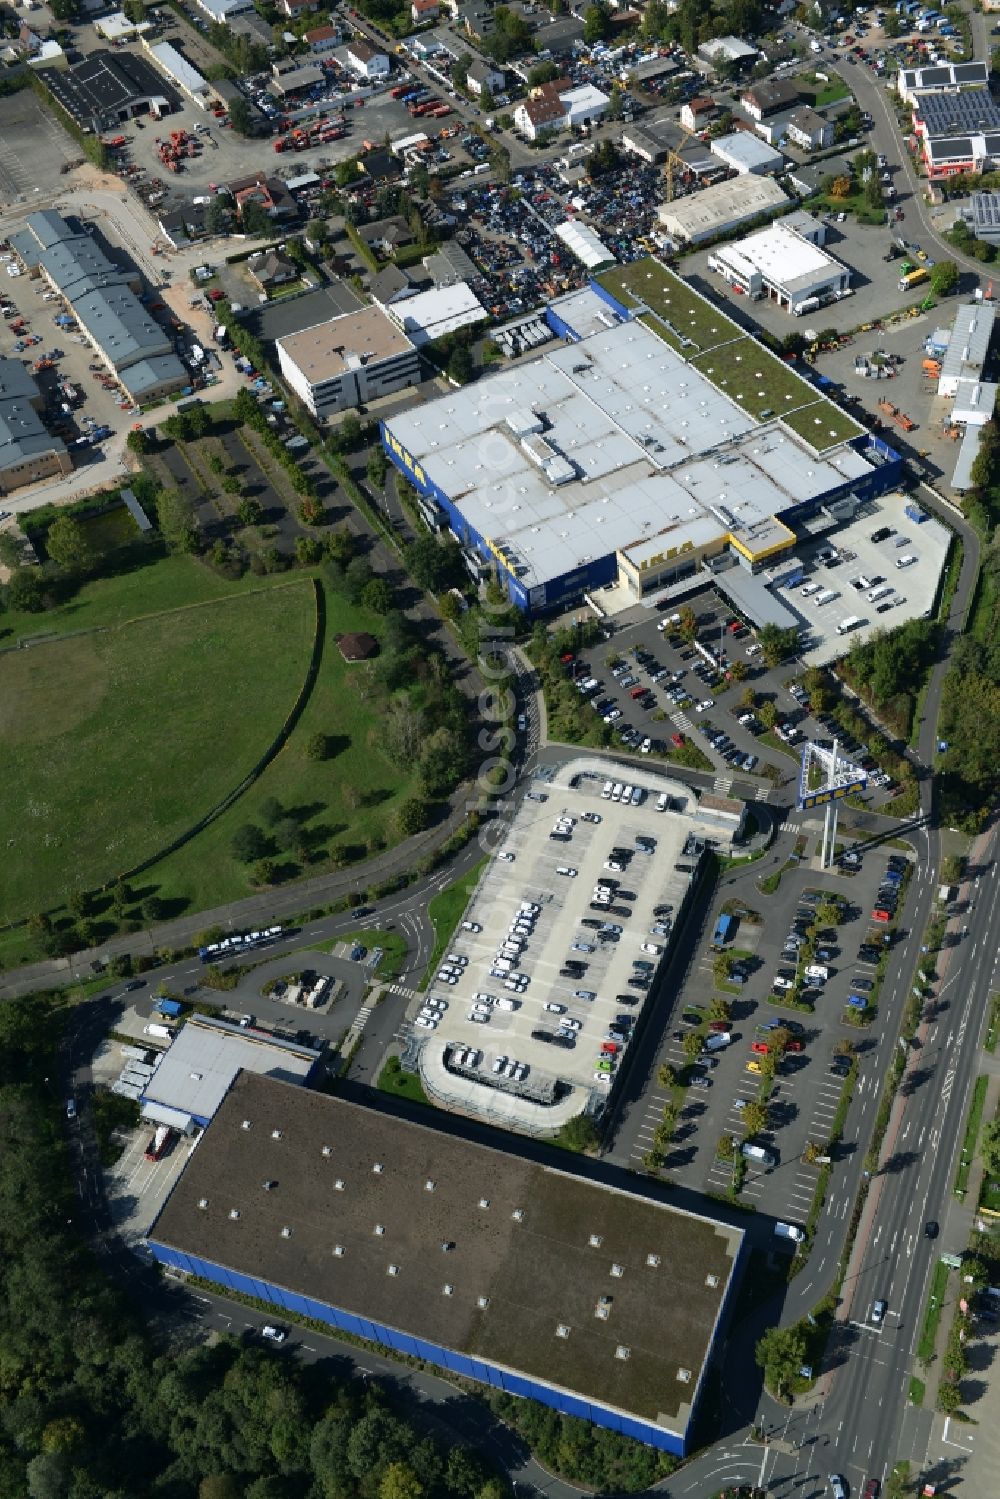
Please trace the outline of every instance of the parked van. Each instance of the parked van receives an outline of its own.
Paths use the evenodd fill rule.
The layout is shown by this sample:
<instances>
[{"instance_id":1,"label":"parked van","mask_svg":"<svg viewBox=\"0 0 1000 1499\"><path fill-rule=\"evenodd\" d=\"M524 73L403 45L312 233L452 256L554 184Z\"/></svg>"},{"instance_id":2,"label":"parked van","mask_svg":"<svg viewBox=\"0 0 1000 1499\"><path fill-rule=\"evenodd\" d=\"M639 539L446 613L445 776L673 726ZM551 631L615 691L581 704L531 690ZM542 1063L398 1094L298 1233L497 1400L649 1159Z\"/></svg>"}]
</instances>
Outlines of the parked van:
<instances>
[{"instance_id":1,"label":"parked van","mask_svg":"<svg viewBox=\"0 0 1000 1499\"><path fill-rule=\"evenodd\" d=\"M898 569L909 567L917 562L917 557L912 554L906 554L897 559L895 564Z\"/></svg>"},{"instance_id":2,"label":"parked van","mask_svg":"<svg viewBox=\"0 0 1000 1499\"><path fill-rule=\"evenodd\" d=\"M817 964L806 965L804 972L807 978L824 982L829 978L829 970L825 965Z\"/></svg>"},{"instance_id":3,"label":"parked van","mask_svg":"<svg viewBox=\"0 0 1000 1499\"><path fill-rule=\"evenodd\" d=\"M511 972L514 966L514 961L510 959L501 957L496 959L494 963L494 967L493 971L499 970L500 973L505 974Z\"/></svg>"},{"instance_id":4,"label":"parked van","mask_svg":"<svg viewBox=\"0 0 1000 1499\"><path fill-rule=\"evenodd\" d=\"M741 1153L745 1158L757 1161L765 1165L769 1170L777 1166L778 1161L774 1153L759 1145L748 1142L744 1142L741 1147Z\"/></svg>"},{"instance_id":5,"label":"parked van","mask_svg":"<svg viewBox=\"0 0 1000 1499\"><path fill-rule=\"evenodd\" d=\"M613 788L613 782L610 780L605 780L601 793L602 799L611 799Z\"/></svg>"},{"instance_id":6,"label":"parked van","mask_svg":"<svg viewBox=\"0 0 1000 1499\"><path fill-rule=\"evenodd\" d=\"M894 591L890 585L882 585L871 590L866 596L869 603L876 603L892 595Z\"/></svg>"},{"instance_id":7,"label":"parked van","mask_svg":"<svg viewBox=\"0 0 1000 1499\"><path fill-rule=\"evenodd\" d=\"M814 594L820 591L820 584L813 582L805 584L801 589L801 595L804 597L810 597Z\"/></svg>"},{"instance_id":8,"label":"parked van","mask_svg":"<svg viewBox=\"0 0 1000 1499\"><path fill-rule=\"evenodd\" d=\"M621 800L624 788L623 783L615 782L611 794L611 799L616 802Z\"/></svg>"},{"instance_id":9,"label":"parked van","mask_svg":"<svg viewBox=\"0 0 1000 1499\"><path fill-rule=\"evenodd\" d=\"M703 1044L703 1051L712 1052L724 1049L730 1045L732 1040L732 1035L728 1032L708 1035Z\"/></svg>"},{"instance_id":10,"label":"parked van","mask_svg":"<svg viewBox=\"0 0 1000 1499\"><path fill-rule=\"evenodd\" d=\"M664 812L667 808L669 804L669 797L667 793L662 792L657 796L656 809L659 812Z\"/></svg>"},{"instance_id":11,"label":"parked van","mask_svg":"<svg viewBox=\"0 0 1000 1499\"><path fill-rule=\"evenodd\" d=\"M805 1233L803 1229L795 1225L779 1221L774 1225L774 1235L789 1239L796 1243L802 1243L805 1239Z\"/></svg>"},{"instance_id":12,"label":"parked van","mask_svg":"<svg viewBox=\"0 0 1000 1499\"><path fill-rule=\"evenodd\" d=\"M822 589L816 598L816 602L817 606L824 606L836 599L839 595L836 590L826 589Z\"/></svg>"}]
</instances>

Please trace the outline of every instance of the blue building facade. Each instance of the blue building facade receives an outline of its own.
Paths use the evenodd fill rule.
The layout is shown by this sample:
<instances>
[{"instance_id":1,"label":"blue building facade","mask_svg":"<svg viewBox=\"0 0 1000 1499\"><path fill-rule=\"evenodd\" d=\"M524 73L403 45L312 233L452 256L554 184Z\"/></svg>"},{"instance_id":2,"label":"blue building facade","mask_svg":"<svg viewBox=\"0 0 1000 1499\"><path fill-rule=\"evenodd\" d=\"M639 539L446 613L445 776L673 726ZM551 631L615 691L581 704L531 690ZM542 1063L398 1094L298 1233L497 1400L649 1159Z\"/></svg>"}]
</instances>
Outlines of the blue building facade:
<instances>
[{"instance_id":1,"label":"blue building facade","mask_svg":"<svg viewBox=\"0 0 1000 1499\"><path fill-rule=\"evenodd\" d=\"M364 1317L226 1267L197 1255L177 1250L150 1237L148 1245L155 1258L165 1266L198 1275L228 1291L237 1291L267 1303L277 1310L314 1319L334 1329L377 1344L513 1395L533 1399L566 1415L577 1417L678 1456L686 1455L688 1436L703 1380L704 1370L692 1395L691 1414L683 1428L671 1430L564 1390L538 1379L447 1348ZM744 1240L712 1337L717 1333L738 1280L745 1244Z\"/></svg>"},{"instance_id":2,"label":"blue building facade","mask_svg":"<svg viewBox=\"0 0 1000 1499\"><path fill-rule=\"evenodd\" d=\"M532 616L564 611L584 601L591 593L617 581L619 569L615 551L593 559L572 571L532 586L523 583L502 552L476 531L458 505L430 477L383 421L379 431L386 456L431 505L437 509L463 548L478 555L491 569L515 606ZM899 485L903 459L880 438L864 433L849 444L874 464L869 474L776 513L790 527L818 512L822 506L853 494L863 502ZM619 323L631 321L634 313L598 282L591 279L590 288ZM544 311L547 324L556 335L570 342L580 342L581 334L551 306Z\"/></svg>"}]
</instances>

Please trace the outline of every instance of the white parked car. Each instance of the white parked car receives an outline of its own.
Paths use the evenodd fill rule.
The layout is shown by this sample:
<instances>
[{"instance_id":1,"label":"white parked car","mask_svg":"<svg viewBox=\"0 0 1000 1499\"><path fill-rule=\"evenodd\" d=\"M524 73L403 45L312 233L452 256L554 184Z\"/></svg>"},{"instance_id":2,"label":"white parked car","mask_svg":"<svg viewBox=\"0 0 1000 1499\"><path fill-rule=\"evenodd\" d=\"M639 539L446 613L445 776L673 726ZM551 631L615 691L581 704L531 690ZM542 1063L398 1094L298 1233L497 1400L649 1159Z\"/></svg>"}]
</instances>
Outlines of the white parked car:
<instances>
[{"instance_id":1,"label":"white parked car","mask_svg":"<svg viewBox=\"0 0 1000 1499\"><path fill-rule=\"evenodd\" d=\"M557 866L555 870L556 874L567 877L576 877L578 873L576 868L568 866Z\"/></svg>"},{"instance_id":2,"label":"white parked car","mask_svg":"<svg viewBox=\"0 0 1000 1499\"><path fill-rule=\"evenodd\" d=\"M415 1018L414 1023L418 1028L431 1029L436 1028L437 1020L423 1015L419 1015Z\"/></svg>"},{"instance_id":3,"label":"white parked car","mask_svg":"<svg viewBox=\"0 0 1000 1499\"><path fill-rule=\"evenodd\" d=\"M511 863L516 859L513 853L506 851L501 851L498 856L499 859L504 862Z\"/></svg>"},{"instance_id":4,"label":"white parked car","mask_svg":"<svg viewBox=\"0 0 1000 1499\"><path fill-rule=\"evenodd\" d=\"M566 1006L562 1004L554 1002L545 1002L544 1009L550 1013L564 1014L566 1010Z\"/></svg>"},{"instance_id":5,"label":"white parked car","mask_svg":"<svg viewBox=\"0 0 1000 1499\"><path fill-rule=\"evenodd\" d=\"M477 933L482 931L482 927L479 923L471 921L463 921L461 924L461 929L467 931Z\"/></svg>"},{"instance_id":6,"label":"white parked car","mask_svg":"<svg viewBox=\"0 0 1000 1499\"><path fill-rule=\"evenodd\" d=\"M700 701L696 704L696 711L700 713L706 712L714 706L714 699L708 698Z\"/></svg>"}]
</instances>

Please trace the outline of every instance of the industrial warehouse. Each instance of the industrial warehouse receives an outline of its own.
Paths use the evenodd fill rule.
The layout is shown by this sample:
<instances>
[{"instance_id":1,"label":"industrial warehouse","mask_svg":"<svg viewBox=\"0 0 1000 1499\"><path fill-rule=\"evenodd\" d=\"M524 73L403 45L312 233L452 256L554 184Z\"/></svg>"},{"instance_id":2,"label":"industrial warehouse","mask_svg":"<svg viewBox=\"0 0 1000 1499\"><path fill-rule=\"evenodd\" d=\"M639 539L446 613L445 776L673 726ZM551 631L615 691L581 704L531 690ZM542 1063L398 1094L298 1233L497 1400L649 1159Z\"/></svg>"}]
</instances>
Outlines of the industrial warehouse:
<instances>
[{"instance_id":1,"label":"industrial warehouse","mask_svg":"<svg viewBox=\"0 0 1000 1499\"><path fill-rule=\"evenodd\" d=\"M75 230L57 211L47 210L28 215L24 229L10 236L10 242L31 274L40 276L61 296L96 352L137 405L157 400L184 387L190 378L174 350L172 338L140 301L141 278L135 269L125 271L108 259L90 234Z\"/></svg>"},{"instance_id":2,"label":"industrial warehouse","mask_svg":"<svg viewBox=\"0 0 1000 1499\"><path fill-rule=\"evenodd\" d=\"M677 1454L684 1454L706 1367L736 1278L744 1240L742 1230L331 1096L243 1072L218 1110L149 1233L148 1246L158 1261L499 1389L521 1395Z\"/></svg>"},{"instance_id":3,"label":"industrial warehouse","mask_svg":"<svg viewBox=\"0 0 1000 1499\"><path fill-rule=\"evenodd\" d=\"M597 589L618 586L628 602L693 576L705 565L718 574L736 563L749 574L796 544L795 524L843 504L848 512L896 483L901 459L674 274L652 259L601 274L587 288L549 304L545 320L565 342L531 361L387 420L382 427L385 451L459 540L471 571L499 576L515 605L533 615L571 606Z\"/></svg>"}]
</instances>

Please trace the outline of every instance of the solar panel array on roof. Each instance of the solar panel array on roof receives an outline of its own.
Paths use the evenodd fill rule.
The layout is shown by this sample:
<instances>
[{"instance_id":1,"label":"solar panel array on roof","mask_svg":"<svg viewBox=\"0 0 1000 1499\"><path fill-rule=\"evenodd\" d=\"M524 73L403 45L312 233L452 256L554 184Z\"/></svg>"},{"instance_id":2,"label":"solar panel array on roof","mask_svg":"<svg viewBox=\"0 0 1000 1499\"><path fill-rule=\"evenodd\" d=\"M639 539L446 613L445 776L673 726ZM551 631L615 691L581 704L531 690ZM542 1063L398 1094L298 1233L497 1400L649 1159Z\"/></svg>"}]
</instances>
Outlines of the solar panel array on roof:
<instances>
[{"instance_id":1,"label":"solar panel array on roof","mask_svg":"<svg viewBox=\"0 0 1000 1499\"><path fill-rule=\"evenodd\" d=\"M933 137L994 131L1000 128L1000 111L987 88L971 88L957 92L920 94L918 98L916 113L928 136Z\"/></svg>"}]
</instances>

